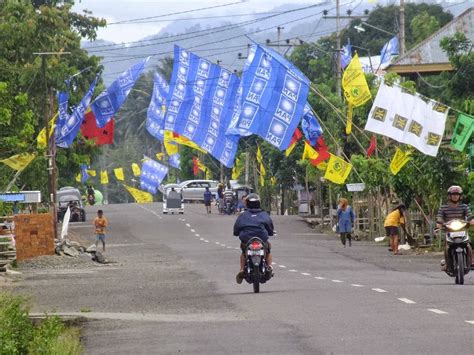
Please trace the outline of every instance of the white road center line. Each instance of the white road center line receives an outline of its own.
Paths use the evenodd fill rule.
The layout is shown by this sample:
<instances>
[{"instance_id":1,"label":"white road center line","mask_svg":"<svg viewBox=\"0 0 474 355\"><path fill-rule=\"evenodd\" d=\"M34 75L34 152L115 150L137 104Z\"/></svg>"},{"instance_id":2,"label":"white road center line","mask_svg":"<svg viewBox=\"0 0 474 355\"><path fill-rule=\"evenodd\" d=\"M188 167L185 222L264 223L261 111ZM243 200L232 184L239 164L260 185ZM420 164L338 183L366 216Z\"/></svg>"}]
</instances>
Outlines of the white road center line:
<instances>
[{"instance_id":1,"label":"white road center line","mask_svg":"<svg viewBox=\"0 0 474 355\"><path fill-rule=\"evenodd\" d=\"M438 314L447 314L449 313L438 309L427 309L428 311Z\"/></svg>"},{"instance_id":2,"label":"white road center line","mask_svg":"<svg viewBox=\"0 0 474 355\"><path fill-rule=\"evenodd\" d=\"M204 240L205 243L209 243L209 240Z\"/></svg>"},{"instance_id":3,"label":"white road center line","mask_svg":"<svg viewBox=\"0 0 474 355\"><path fill-rule=\"evenodd\" d=\"M227 246L227 249L232 249L232 247L231 246Z\"/></svg>"},{"instance_id":4,"label":"white road center line","mask_svg":"<svg viewBox=\"0 0 474 355\"><path fill-rule=\"evenodd\" d=\"M292 270L289 270L289 272L298 272L298 271L294 269L290 269Z\"/></svg>"},{"instance_id":5,"label":"white road center line","mask_svg":"<svg viewBox=\"0 0 474 355\"><path fill-rule=\"evenodd\" d=\"M192 226L188 223L186 223L186 226L188 227Z\"/></svg>"},{"instance_id":6,"label":"white road center line","mask_svg":"<svg viewBox=\"0 0 474 355\"><path fill-rule=\"evenodd\" d=\"M311 274L309 273L304 272L300 274L306 276L311 276Z\"/></svg>"},{"instance_id":7,"label":"white road center line","mask_svg":"<svg viewBox=\"0 0 474 355\"><path fill-rule=\"evenodd\" d=\"M313 278L320 280L325 280L326 278L318 276L316 276Z\"/></svg>"},{"instance_id":8,"label":"white road center line","mask_svg":"<svg viewBox=\"0 0 474 355\"><path fill-rule=\"evenodd\" d=\"M397 299L405 303L410 304L415 304L416 302L412 300L405 298L399 298Z\"/></svg>"},{"instance_id":9,"label":"white road center line","mask_svg":"<svg viewBox=\"0 0 474 355\"><path fill-rule=\"evenodd\" d=\"M363 285L359 284L351 284L351 286L358 287L363 287Z\"/></svg>"},{"instance_id":10,"label":"white road center line","mask_svg":"<svg viewBox=\"0 0 474 355\"><path fill-rule=\"evenodd\" d=\"M193 233L196 231L193 229L189 230Z\"/></svg>"},{"instance_id":11,"label":"white road center line","mask_svg":"<svg viewBox=\"0 0 474 355\"><path fill-rule=\"evenodd\" d=\"M205 240L203 239L205 238L200 238L201 241Z\"/></svg>"},{"instance_id":12,"label":"white road center line","mask_svg":"<svg viewBox=\"0 0 474 355\"><path fill-rule=\"evenodd\" d=\"M340 280L335 279L334 280L330 280L335 283L340 283L345 282Z\"/></svg>"},{"instance_id":13,"label":"white road center line","mask_svg":"<svg viewBox=\"0 0 474 355\"><path fill-rule=\"evenodd\" d=\"M233 248L236 250L240 250L240 248L236 247Z\"/></svg>"},{"instance_id":14,"label":"white road center line","mask_svg":"<svg viewBox=\"0 0 474 355\"><path fill-rule=\"evenodd\" d=\"M215 242L215 244L219 245L221 243L219 242Z\"/></svg>"},{"instance_id":15,"label":"white road center line","mask_svg":"<svg viewBox=\"0 0 474 355\"><path fill-rule=\"evenodd\" d=\"M382 293L388 292L388 291L378 288L372 288L372 290L377 292Z\"/></svg>"},{"instance_id":16,"label":"white road center line","mask_svg":"<svg viewBox=\"0 0 474 355\"><path fill-rule=\"evenodd\" d=\"M470 324L474 325L474 320L466 320L465 322L469 324Z\"/></svg>"},{"instance_id":17,"label":"white road center line","mask_svg":"<svg viewBox=\"0 0 474 355\"><path fill-rule=\"evenodd\" d=\"M281 268L286 268L286 266L284 265L277 265Z\"/></svg>"},{"instance_id":18,"label":"white road center line","mask_svg":"<svg viewBox=\"0 0 474 355\"><path fill-rule=\"evenodd\" d=\"M200 237L200 234L195 234L196 237Z\"/></svg>"}]
</instances>

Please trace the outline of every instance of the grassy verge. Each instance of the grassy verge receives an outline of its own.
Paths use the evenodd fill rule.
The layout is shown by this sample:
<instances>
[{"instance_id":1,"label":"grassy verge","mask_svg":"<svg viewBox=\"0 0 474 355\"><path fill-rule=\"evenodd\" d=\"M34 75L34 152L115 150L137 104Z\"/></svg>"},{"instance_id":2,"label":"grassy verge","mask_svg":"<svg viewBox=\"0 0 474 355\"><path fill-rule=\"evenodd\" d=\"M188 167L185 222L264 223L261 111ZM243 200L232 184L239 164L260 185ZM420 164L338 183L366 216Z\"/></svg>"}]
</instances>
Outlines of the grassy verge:
<instances>
[{"instance_id":1,"label":"grassy verge","mask_svg":"<svg viewBox=\"0 0 474 355\"><path fill-rule=\"evenodd\" d=\"M80 332L79 328L71 327L66 327L62 321L56 316L49 316L39 324L35 325L29 318L29 311L28 302L25 298L14 295L10 293L0 293L0 354L31 354L38 355L43 354L66 355L77 355L82 353L82 348L80 342Z\"/></svg>"}]
</instances>

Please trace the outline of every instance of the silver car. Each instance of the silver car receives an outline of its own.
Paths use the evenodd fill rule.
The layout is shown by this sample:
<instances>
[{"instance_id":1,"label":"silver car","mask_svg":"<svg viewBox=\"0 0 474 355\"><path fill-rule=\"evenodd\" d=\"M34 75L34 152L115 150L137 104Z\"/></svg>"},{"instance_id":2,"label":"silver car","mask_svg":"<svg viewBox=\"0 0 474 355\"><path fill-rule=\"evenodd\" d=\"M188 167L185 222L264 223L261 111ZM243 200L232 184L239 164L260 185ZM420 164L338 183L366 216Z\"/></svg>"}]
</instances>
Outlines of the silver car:
<instances>
[{"instance_id":1,"label":"silver car","mask_svg":"<svg viewBox=\"0 0 474 355\"><path fill-rule=\"evenodd\" d=\"M180 186L184 201L203 201L204 197L203 197L207 186L215 198L217 194L218 182L213 180L188 180L183 182L178 186Z\"/></svg>"}]
</instances>

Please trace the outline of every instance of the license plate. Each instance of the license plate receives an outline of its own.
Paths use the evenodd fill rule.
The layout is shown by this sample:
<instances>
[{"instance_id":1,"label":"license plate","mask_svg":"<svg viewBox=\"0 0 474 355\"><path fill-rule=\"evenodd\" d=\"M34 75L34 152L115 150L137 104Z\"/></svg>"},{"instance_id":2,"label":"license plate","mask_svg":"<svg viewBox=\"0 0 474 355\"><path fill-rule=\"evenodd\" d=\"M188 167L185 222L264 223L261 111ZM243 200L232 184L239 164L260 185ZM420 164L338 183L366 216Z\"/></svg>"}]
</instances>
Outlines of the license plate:
<instances>
[{"instance_id":1,"label":"license plate","mask_svg":"<svg viewBox=\"0 0 474 355\"><path fill-rule=\"evenodd\" d=\"M458 231L456 232L450 232L450 237L463 237L467 234L466 233L465 231Z\"/></svg>"},{"instance_id":2,"label":"license plate","mask_svg":"<svg viewBox=\"0 0 474 355\"><path fill-rule=\"evenodd\" d=\"M249 250L248 253L248 255L262 255L262 256L264 255L264 251L262 250L253 251Z\"/></svg>"}]
</instances>

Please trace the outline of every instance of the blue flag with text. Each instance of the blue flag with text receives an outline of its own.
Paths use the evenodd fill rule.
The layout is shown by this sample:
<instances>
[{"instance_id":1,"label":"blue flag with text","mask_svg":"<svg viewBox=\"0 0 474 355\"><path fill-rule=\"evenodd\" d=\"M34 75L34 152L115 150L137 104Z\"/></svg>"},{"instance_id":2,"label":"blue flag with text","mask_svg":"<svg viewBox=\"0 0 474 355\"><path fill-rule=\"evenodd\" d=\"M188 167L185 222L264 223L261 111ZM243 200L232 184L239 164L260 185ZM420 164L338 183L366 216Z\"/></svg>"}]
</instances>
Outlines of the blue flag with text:
<instances>
[{"instance_id":1,"label":"blue flag with text","mask_svg":"<svg viewBox=\"0 0 474 355\"><path fill-rule=\"evenodd\" d=\"M143 71L150 57L147 57L124 72L105 90L92 103L91 108L96 118L98 127L102 128L109 122L118 111L124 102L136 82L136 81Z\"/></svg>"},{"instance_id":2,"label":"blue flag with text","mask_svg":"<svg viewBox=\"0 0 474 355\"><path fill-rule=\"evenodd\" d=\"M303 115L304 105L306 104L309 88L309 79L295 66L279 54L271 50L256 44L250 52L247 65L242 78L242 83L238 97L239 101L236 106L232 121L227 131L228 135L236 134L240 135L257 134L279 149L284 150L289 146L293 133L297 127Z\"/></svg>"},{"instance_id":3,"label":"blue flag with text","mask_svg":"<svg viewBox=\"0 0 474 355\"><path fill-rule=\"evenodd\" d=\"M166 98L168 94L169 90L169 85L163 77L158 73L154 73L154 83L152 99L151 99L147 113L146 128L149 133L154 137L162 141L164 140L164 118L166 110Z\"/></svg>"},{"instance_id":4,"label":"blue flag with text","mask_svg":"<svg viewBox=\"0 0 474 355\"><path fill-rule=\"evenodd\" d=\"M315 146L317 141L319 137L323 132L317 118L313 113L311 106L307 103L304 108L304 115L301 122L302 129L303 133L308 141L310 142L311 146Z\"/></svg>"},{"instance_id":5,"label":"blue flag with text","mask_svg":"<svg viewBox=\"0 0 474 355\"><path fill-rule=\"evenodd\" d=\"M225 69L211 62L175 45L174 52L174 64L169 93L167 99L168 105L165 118L165 129L175 132L189 139L205 150L227 167L232 167L234 162L239 140L238 136L226 136L226 131L230 121L239 81L236 75Z\"/></svg>"}]
</instances>

